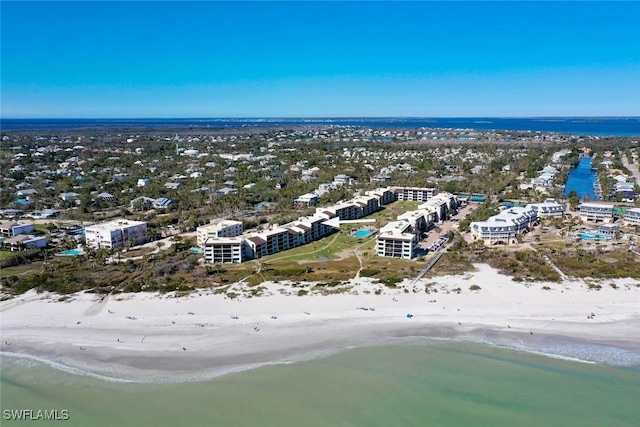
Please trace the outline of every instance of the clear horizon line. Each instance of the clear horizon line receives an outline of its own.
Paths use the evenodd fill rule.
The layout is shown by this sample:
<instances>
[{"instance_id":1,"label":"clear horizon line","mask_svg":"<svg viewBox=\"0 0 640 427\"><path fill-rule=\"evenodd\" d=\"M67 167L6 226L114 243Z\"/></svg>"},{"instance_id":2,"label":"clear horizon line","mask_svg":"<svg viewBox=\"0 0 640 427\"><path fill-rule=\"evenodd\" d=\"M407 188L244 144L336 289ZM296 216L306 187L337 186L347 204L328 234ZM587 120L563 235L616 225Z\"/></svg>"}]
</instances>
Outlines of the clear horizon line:
<instances>
[{"instance_id":1,"label":"clear horizon line","mask_svg":"<svg viewBox=\"0 0 640 427\"><path fill-rule=\"evenodd\" d=\"M543 115L521 116L484 116L480 115L478 116L208 116L189 116L127 117L0 117L0 120L163 120L172 119L191 120L232 119L236 120L245 119L249 120L278 119L561 119L581 118L590 119L640 119L640 115L579 115L575 116L569 115L559 115L547 116Z\"/></svg>"}]
</instances>

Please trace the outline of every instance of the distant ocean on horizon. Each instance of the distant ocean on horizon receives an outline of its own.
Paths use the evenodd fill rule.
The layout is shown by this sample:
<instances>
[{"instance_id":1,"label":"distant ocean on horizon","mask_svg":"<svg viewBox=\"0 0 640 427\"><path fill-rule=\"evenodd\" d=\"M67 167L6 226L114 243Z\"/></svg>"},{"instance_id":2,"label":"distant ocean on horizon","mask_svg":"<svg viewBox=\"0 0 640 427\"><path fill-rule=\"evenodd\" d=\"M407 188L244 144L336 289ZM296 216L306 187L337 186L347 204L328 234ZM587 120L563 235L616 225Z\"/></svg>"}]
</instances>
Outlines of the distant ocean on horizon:
<instances>
[{"instance_id":1,"label":"distant ocean on horizon","mask_svg":"<svg viewBox=\"0 0 640 427\"><path fill-rule=\"evenodd\" d=\"M611 136L640 136L640 117L566 117L512 118L364 118L185 118L87 119L14 119L4 118L0 119L0 128L4 131L40 131L124 128L132 128L152 130L161 130L165 128L181 128L198 129L244 127L290 126L315 126L324 125L359 126L382 128L426 128L471 129L481 131L498 130L515 131L548 132L576 135Z\"/></svg>"}]
</instances>

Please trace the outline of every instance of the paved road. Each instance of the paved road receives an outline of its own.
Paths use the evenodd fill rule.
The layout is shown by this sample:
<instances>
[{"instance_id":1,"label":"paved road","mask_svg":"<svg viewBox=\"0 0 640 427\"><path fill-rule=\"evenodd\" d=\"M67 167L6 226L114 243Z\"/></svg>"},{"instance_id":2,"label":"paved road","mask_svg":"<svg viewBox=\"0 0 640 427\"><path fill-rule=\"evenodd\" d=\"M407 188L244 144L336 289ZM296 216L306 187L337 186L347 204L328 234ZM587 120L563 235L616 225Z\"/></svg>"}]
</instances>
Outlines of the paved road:
<instances>
[{"instance_id":1,"label":"paved road","mask_svg":"<svg viewBox=\"0 0 640 427\"><path fill-rule=\"evenodd\" d=\"M638 163L630 163L627 157L623 154L621 157L622 162L625 167L630 170L634 177L635 177L636 182L640 187L640 171L638 168Z\"/></svg>"}]
</instances>

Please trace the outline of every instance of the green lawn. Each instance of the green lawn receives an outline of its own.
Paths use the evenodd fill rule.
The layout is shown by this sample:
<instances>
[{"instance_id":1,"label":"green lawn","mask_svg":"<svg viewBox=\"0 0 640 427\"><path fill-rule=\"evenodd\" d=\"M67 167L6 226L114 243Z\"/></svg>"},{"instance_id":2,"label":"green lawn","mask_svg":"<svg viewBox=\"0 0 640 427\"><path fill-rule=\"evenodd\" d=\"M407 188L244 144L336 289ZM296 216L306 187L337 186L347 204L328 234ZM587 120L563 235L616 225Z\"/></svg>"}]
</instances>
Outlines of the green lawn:
<instances>
[{"instance_id":1,"label":"green lawn","mask_svg":"<svg viewBox=\"0 0 640 427\"><path fill-rule=\"evenodd\" d=\"M0 276L5 277L25 274L32 273L40 273L43 268L42 262L30 263L32 264L21 265L10 267L0 269Z\"/></svg>"},{"instance_id":2,"label":"green lawn","mask_svg":"<svg viewBox=\"0 0 640 427\"><path fill-rule=\"evenodd\" d=\"M15 256L14 252L8 251L3 251L5 250L1 251L0 252L0 260L5 260L3 259L11 258L14 254Z\"/></svg>"}]
</instances>

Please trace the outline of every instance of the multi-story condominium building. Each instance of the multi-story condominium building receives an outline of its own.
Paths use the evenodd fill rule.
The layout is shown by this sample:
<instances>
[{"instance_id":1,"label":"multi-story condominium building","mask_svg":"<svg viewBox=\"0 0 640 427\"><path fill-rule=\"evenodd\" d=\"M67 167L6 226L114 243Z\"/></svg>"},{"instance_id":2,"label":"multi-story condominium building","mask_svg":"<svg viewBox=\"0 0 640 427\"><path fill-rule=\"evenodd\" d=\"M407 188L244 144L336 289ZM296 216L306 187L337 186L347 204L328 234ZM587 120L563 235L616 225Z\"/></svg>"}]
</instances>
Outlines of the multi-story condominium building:
<instances>
[{"instance_id":1,"label":"multi-story condominium building","mask_svg":"<svg viewBox=\"0 0 640 427\"><path fill-rule=\"evenodd\" d=\"M623 220L625 224L625 225L632 226L640 226L640 208L631 208L626 211L623 216Z\"/></svg>"},{"instance_id":2,"label":"multi-story condominium building","mask_svg":"<svg viewBox=\"0 0 640 427\"><path fill-rule=\"evenodd\" d=\"M337 217L341 220L352 220L357 219L362 217L362 208L358 205L352 201L347 202L343 202L335 205L319 208L316 209L316 213L323 213L329 215L333 217Z\"/></svg>"},{"instance_id":3,"label":"multi-story condominium building","mask_svg":"<svg viewBox=\"0 0 640 427\"><path fill-rule=\"evenodd\" d=\"M458 198L457 196L451 193L447 192L441 192L437 194L436 194L433 199L436 200L440 200L446 202L447 208L451 211L455 211L459 207L459 203Z\"/></svg>"},{"instance_id":4,"label":"multi-story condominium building","mask_svg":"<svg viewBox=\"0 0 640 427\"><path fill-rule=\"evenodd\" d=\"M445 220L450 212L456 210L458 207L458 201L456 196L450 193L443 192L434 196L424 203L418 206L418 210L423 210L430 213L424 217L434 222L439 222Z\"/></svg>"},{"instance_id":5,"label":"multi-story condominium building","mask_svg":"<svg viewBox=\"0 0 640 427\"><path fill-rule=\"evenodd\" d=\"M579 205L579 214L582 221L604 222L607 223L613 222L614 205L610 204L583 203Z\"/></svg>"},{"instance_id":6,"label":"multi-story condominium building","mask_svg":"<svg viewBox=\"0 0 640 427\"><path fill-rule=\"evenodd\" d=\"M513 244L517 243L517 235L527 232L532 228L538 218L535 210L530 208L514 207L503 211L483 222L472 222L470 226L472 235L475 239L483 240L485 245L489 246L500 243L503 244Z\"/></svg>"},{"instance_id":7,"label":"multi-story condominium building","mask_svg":"<svg viewBox=\"0 0 640 427\"><path fill-rule=\"evenodd\" d=\"M378 198L374 196L370 196L366 195L352 199L351 202L352 202L361 208L360 216L362 217L370 215L376 212L380 209L380 204Z\"/></svg>"},{"instance_id":8,"label":"multi-story condominium building","mask_svg":"<svg viewBox=\"0 0 640 427\"><path fill-rule=\"evenodd\" d=\"M391 187L385 188L379 188L374 190L366 191L364 195L371 196L376 196L379 200L379 205L382 206L396 201L396 194Z\"/></svg>"},{"instance_id":9,"label":"multi-story condominium building","mask_svg":"<svg viewBox=\"0 0 640 427\"><path fill-rule=\"evenodd\" d=\"M268 255L267 246L267 241L262 236L255 234L251 234L253 235L248 236L246 240L249 246L250 250L251 258L260 258L264 256Z\"/></svg>"},{"instance_id":10,"label":"multi-story condominium building","mask_svg":"<svg viewBox=\"0 0 640 427\"><path fill-rule=\"evenodd\" d=\"M240 236L243 232L243 226L241 221L229 220L221 220L207 225L201 226L197 228L197 243L198 247L202 247L207 239L211 237L218 238Z\"/></svg>"},{"instance_id":11,"label":"multi-story condominium building","mask_svg":"<svg viewBox=\"0 0 640 427\"><path fill-rule=\"evenodd\" d=\"M88 247L97 249L102 248L110 248L123 247L130 243L134 245L139 245L145 243L147 239L147 223L142 221L135 221L123 219L117 219L112 221L85 227L85 240Z\"/></svg>"},{"instance_id":12,"label":"multi-story condominium building","mask_svg":"<svg viewBox=\"0 0 640 427\"><path fill-rule=\"evenodd\" d=\"M19 235L28 234L34 230L33 224L22 223L16 222L2 222L0 225L0 235L4 237L13 237Z\"/></svg>"},{"instance_id":13,"label":"multi-story condominium building","mask_svg":"<svg viewBox=\"0 0 640 427\"><path fill-rule=\"evenodd\" d=\"M295 246L294 245L290 236L289 230L277 226L270 229L259 234L259 236L264 238L266 240L267 248L267 254L269 255L277 253L281 251L287 250Z\"/></svg>"},{"instance_id":14,"label":"multi-story condominium building","mask_svg":"<svg viewBox=\"0 0 640 427\"><path fill-rule=\"evenodd\" d=\"M328 219L323 215L313 215L315 216L302 217L297 220L282 226L285 228L292 229L297 233L302 232L301 244L305 244L322 238L334 232L334 228L323 223Z\"/></svg>"},{"instance_id":15,"label":"multi-story condominium building","mask_svg":"<svg viewBox=\"0 0 640 427\"><path fill-rule=\"evenodd\" d=\"M407 221L393 221L382 227L379 233L376 237L376 254L380 256L407 259L411 259L415 257L416 253L416 247L418 239L417 235L413 232L411 224Z\"/></svg>"},{"instance_id":16,"label":"multi-story condominium building","mask_svg":"<svg viewBox=\"0 0 640 427\"><path fill-rule=\"evenodd\" d=\"M424 210L417 210L415 211L408 211L404 213L397 216L397 220L402 221L407 221L416 232L420 232L427 231L433 223L427 220L429 213Z\"/></svg>"},{"instance_id":17,"label":"multi-story condominium building","mask_svg":"<svg viewBox=\"0 0 640 427\"><path fill-rule=\"evenodd\" d=\"M324 223L329 219L334 217L333 214L319 213L313 216L302 217L295 221L281 226L277 226L265 231L252 233L246 236L246 246L243 250L244 256L243 260L248 259L258 258L276 253L315 241L335 232L333 227Z\"/></svg>"},{"instance_id":18,"label":"multi-story condominium building","mask_svg":"<svg viewBox=\"0 0 640 427\"><path fill-rule=\"evenodd\" d=\"M248 245L245 238L241 237L208 237L204 243L203 247L204 259L205 263L240 263L247 259L247 253Z\"/></svg>"},{"instance_id":19,"label":"multi-story condominium building","mask_svg":"<svg viewBox=\"0 0 640 427\"><path fill-rule=\"evenodd\" d=\"M394 187L394 191L396 194L397 201L398 200L419 201L424 202L432 198L436 193L438 189L432 188L406 187Z\"/></svg>"},{"instance_id":20,"label":"multi-story condominium building","mask_svg":"<svg viewBox=\"0 0 640 427\"><path fill-rule=\"evenodd\" d=\"M330 221L358 219L371 214L379 210L380 206L395 201L396 193L390 188L382 188L369 191L363 196L331 206L316 208L316 213L312 216L302 217L285 225L273 226L267 230L242 235L241 221L223 221L198 228L198 241L205 254L205 262L241 262L248 259L259 258L315 241L335 232L336 225ZM400 248L411 249L402 256L415 257L415 245L418 237L414 235L415 229L411 227L411 233L397 233L388 238L406 242L404 247L400 244ZM424 217L418 213L412 225L421 229L429 226L422 223Z\"/></svg>"},{"instance_id":21,"label":"multi-story condominium building","mask_svg":"<svg viewBox=\"0 0 640 427\"><path fill-rule=\"evenodd\" d=\"M566 212L566 205L558 203L553 199L547 199L541 203L535 203L529 204L525 207L535 209L538 217L562 217Z\"/></svg>"}]
</instances>

